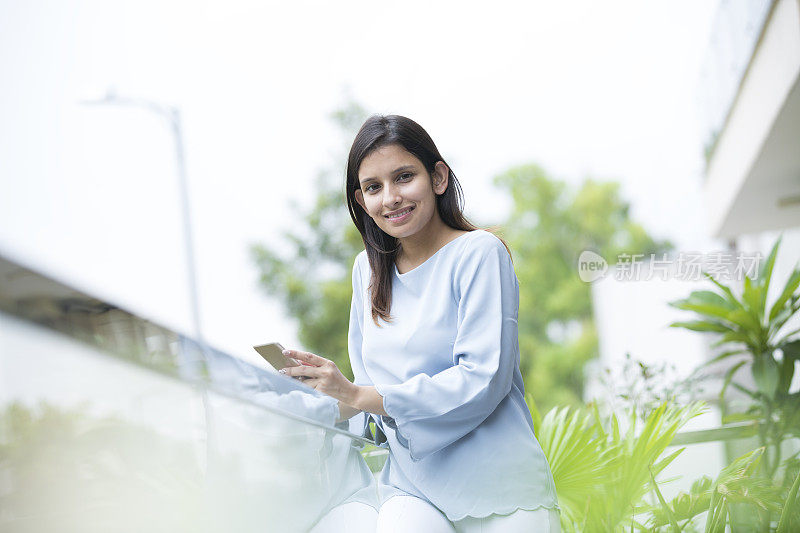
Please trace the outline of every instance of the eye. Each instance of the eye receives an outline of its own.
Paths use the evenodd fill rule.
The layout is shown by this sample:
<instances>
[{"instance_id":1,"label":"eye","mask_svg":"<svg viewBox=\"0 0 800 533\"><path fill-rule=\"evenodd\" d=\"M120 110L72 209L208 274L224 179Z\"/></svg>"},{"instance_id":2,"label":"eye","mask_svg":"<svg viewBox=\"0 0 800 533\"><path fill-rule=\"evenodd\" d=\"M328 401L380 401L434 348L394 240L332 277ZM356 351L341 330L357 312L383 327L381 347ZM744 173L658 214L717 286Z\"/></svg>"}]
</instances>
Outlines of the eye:
<instances>
[{"instance_id":1,"label":"eye","mask_svg":"<svg viewBox=\"0 0 800 533\"><path fill-rule=\"evenodd\" d=\"M396 179L406 181L410 181L414 176L414 172L406 172L398 175ZM372 183L364 188L364 192L370 193L375 191L381 186L376 183Z\"/></svg>"}]
</instances>

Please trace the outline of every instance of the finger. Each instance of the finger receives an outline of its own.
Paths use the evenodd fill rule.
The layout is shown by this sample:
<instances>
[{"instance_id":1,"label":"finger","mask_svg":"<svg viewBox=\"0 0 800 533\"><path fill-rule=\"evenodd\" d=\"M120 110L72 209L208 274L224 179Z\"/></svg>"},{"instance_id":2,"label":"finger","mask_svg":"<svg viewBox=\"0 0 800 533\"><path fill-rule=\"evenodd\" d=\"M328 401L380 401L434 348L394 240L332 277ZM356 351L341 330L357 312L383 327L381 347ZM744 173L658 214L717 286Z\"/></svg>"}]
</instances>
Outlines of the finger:
<instances>
[{"instance_id":1,"label":"finger","mask_svg":"<svg viewBox=\"0 0 800 533\"><path fill-rule=\"evenodd\" d=\"M279 370L279 373L292 377L312 377L316 378L320 377L320 369L315 366L295 366L291 367L285 367Z\"/></svg>"},{"instance_id":2,"label":"finger","mask_svg":"<svg viewBox=\"0 0 800 533\"><path fill-rule=\"evenodd\" d=\"M284 350L283 353L285 356L294 358L300 362L310 364L316 366L320 366L326 363L331 362L327 359L319 356L309 352L300 351L296 350Z\"/></svg>"}]
</instances>

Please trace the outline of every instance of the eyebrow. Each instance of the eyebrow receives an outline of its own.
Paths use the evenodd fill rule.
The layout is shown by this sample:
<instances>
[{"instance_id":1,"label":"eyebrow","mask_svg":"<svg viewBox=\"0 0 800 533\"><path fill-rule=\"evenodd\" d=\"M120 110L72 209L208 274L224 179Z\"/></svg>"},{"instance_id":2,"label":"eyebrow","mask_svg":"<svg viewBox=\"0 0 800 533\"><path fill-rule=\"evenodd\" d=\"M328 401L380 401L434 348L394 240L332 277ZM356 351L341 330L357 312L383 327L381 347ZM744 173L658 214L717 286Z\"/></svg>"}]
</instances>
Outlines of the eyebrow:
<instances>
[{"instance_id":1,"label":"eyebrow","mask_svg":"<svg viewBox=\"0 0 800 533\"><path fill-rule=\"evenodd\" d=\"M406 165L396 168L390 173L395 174L401 171L406 170L414 169L415 168L413 164L408 164L410 165ZM360 181L360 184L363 184L371 180L377 180L377 177L373 176L364 179Z\"/></svg>"}]
</instances>

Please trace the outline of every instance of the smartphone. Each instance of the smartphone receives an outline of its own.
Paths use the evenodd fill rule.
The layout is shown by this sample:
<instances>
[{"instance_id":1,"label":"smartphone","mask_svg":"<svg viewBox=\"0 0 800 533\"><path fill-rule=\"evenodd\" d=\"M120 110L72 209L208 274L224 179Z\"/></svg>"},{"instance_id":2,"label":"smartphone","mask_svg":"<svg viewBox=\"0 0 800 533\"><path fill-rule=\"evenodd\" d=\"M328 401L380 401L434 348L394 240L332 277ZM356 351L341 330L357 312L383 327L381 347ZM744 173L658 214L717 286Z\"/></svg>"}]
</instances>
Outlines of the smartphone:
<instances>
[{"instance_id":1,"label":"smartphone","mask_svg":"<svg viewBox=\"0 0 800 533\"><path fill-rule=\"evenodd\" d=\"M282 352L285 348L279 343L272 342L267 344L259 345L253 347L269 364L277 370L287 367L294 366L300 366L300 363L295 359L284 356Z\"/></svg>"}]
</instances>

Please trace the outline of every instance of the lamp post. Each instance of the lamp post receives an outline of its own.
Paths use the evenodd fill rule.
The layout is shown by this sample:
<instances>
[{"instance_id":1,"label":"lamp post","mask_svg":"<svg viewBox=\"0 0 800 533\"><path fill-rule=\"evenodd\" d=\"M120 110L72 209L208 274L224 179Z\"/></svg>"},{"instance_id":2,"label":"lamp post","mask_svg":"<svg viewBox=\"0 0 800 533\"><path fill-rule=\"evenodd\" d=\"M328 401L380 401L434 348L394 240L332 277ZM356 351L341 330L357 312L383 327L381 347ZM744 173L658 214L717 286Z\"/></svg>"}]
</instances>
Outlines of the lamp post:
<instances>
[{"instance_id":1,"label":"lamp post","mask_svg":"<svg viewBox=\"0 0 800 533\"><path fill-rule=\"evenodd\" d=\"M113 89L108 89L104 96L99 98L82 100L81 104L94 106L103 105L134 107L146 110L166 120L173 137L181 205L182 225L183 225L190 300L192 326L194 330L194 337L198 342L204 357L206 351L199 310L199 300L195 267L194 243L191 220L191 210L187 176L180 110L176 107L162 104L148 99L127 97L118 95Z\"/></svg>"},{"instance_id":2,"label":"lamp post","mask_svg":"<svg viewBox=\"0 0 800 533\"><path fill-rule=\"evenodd\" d=\"M207 370L209 358L207 345L204 340L199 311L199 301L195 268L195 259L188 187L180 112L177 107L165 105L145 99L120 96L110 88L102 98L88 99L79 102L85 105L106 105L136 107L153 113L167 121L173 137L181 205L182 222L184 233L192 323L195 338L200 348L201 361ZM205 425L205 444L204 471L207 471L211 455L213 423L210 413L208 393L197 364L192 360L189 378L199 387L203 406ZM182 363L179 368L179 372L183 373L187 370Z\"/></svg>"}]
</instances>

